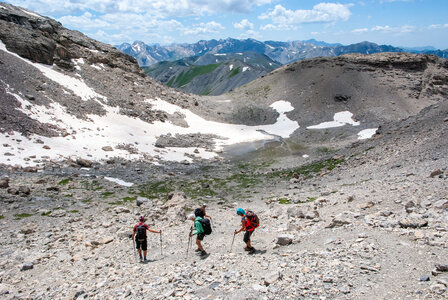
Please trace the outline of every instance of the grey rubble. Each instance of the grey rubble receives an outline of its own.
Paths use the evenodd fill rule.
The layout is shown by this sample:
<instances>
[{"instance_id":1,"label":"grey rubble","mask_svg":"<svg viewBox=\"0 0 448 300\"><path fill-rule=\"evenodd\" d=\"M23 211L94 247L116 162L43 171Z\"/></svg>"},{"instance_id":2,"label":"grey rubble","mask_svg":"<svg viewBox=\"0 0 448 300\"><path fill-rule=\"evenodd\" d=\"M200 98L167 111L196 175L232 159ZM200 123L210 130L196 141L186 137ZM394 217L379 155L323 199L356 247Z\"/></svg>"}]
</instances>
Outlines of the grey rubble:
<instances>
[{"instance_id":1,"label":"grey rubble","mask_svg":"<svg viewBox=\"0 0 448 300\"><path fill-rule=\"evenodd\" d=\"M0 166L1 229L0 234L0 294L2 299L198 299L447 299L448 229L447 193L448 139L447 62L436 57L400 54L350 55L333 59L308 60L285 67L219 99L234 100L226 103L179 93L142 76L131 59L78 33L68 31L50 19L33 16L16 7L1 3L0 36L9 50L30 49L30 60L56 63L62 71L70 75L70 60L53 51L42 52L38 44L13 37L36 35L52 47L64 46L72 58L95 59L105 56L106 72L83 68L83 78L127 114L149 121L175 119L182 125L182 116L168 116L146 109L143 99L157 96L195 111L210 119L252 124L271 123L277 116L267 106L277 100L288 100L297 109L287 115L302 126L292 138L275 142L255 159L196 161L191 164L164 163L159 166L148 161L130 161L114 158L102 163L87 160L45 161L37 167ZM6 84L40 104L47 104L45 95L57 99L79 118L91 113L101 114L94 101L83 102L78 96L64 94L59 87L25 64L0 51L2 86L1 127L3 131L17 130L23 134L38 133L47 136L63 134L60 129L37 123L14 108L20 105L5 93ZM234 180L232 188L209 198L158 195L153 199L141 197L144 184L169 181L189 183L234 176L259 177L261 182L243 184ZM190 223L183 221L185 214L203 201L209 201L208 212L214 219L214 234L205 238L205 248L211 255L202 261L192 251L186 256ZM355 141L358 128L345 127L322 132L305 130L317 120L330 120L334 112L347 109L359 116L364 127L382 126L377 134L366 142ZM159 235L150 234L149 264L137 264L129 235L138 215L147 215L151 228L163 230L163 257L160 253ZM259 214L261 225L252 238L258 253L249 256L243 249L242 234L235 238L233 253L229 253L233 232L241 223L235 212L236 207L250 208ZM291 178L292 169L332 157L342 162L333 168ZM185 145L190 137L196 146L210 146L205 136L167 136L159 140L159 146ZM121 186L106 180L105 175L134 183L132 187ZM286 234L291 237L286 246L275 244L277 238ZM66 44L61 44L62 33L69 37ZM293 143L306 145L294 151ZM304 152L311 154L309 159L302 158ZM215 189L204 184L201 189Z\"/></svg>"}]
</instances>

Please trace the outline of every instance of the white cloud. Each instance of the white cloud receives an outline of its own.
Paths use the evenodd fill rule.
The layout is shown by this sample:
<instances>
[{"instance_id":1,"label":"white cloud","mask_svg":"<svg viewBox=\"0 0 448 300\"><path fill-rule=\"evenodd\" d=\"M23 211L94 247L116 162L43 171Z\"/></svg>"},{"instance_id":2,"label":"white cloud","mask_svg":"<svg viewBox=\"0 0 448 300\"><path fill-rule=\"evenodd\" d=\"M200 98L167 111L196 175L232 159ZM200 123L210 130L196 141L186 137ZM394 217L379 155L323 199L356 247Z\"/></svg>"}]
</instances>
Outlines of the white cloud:
<instances>
[{"instance_id":1,"label":"white cloud","mask_svg":"<svg viewBox=\"0 0 448 300\"><path fill-rule=\"evenodd\" d=\"M263 26L262 27L261 25L260 30L279 30L286 31L297 30L298 28L298 27L294 25L282 24L275 25L273 24L268 24Z\"/></svg>"},{"instance_id":2,"label":"white cloud","mask_svg":"<svg viewBox=\"0 0 448 300\"><path fill-rule=\"evenodd\" d=\"M434 24L432 25L431 25L427 28L432 29L437 29L448 28L448 24Z\"/></svg>"},{"instance_id":3,"label":"white cloud","mask_svg":"<svg viewBox=\"0 0 448 300\"><path fill-rule=\"evenodd\" d=\"M16 5L21 6L46 15L50 14L75 14L89 10L102 14L109 13L127 12L140 13L149 13L155 16L162 17L177 17L210 14L216 14L222 12L247 13L251 11L255 7L271 3L275 0L224 0L220 1L210 0L118 0L11 0L10 3Z\"/></svg>"},{"instance_id":4,"label":"white cloud","mask_svg":"<svg viewBox=\"0 0 448 300\"><path fill-rule=\"evenodd\" d=\"M351 32L358 34L367 32L370 30L367 28L358 28L360 29L355 29Z\"/></svg>"},{"instance_id":5,"label":"white cloud","mask_svg":"<svg viewBox=\"0 0 448 300\"><path fill-rule=\"evenodd\" d=\"M298 10L294 11L285 8L281 5L276 5L273 10L258 17L261 19L271 19L274 24L290 24L313 23L326 23L338 21L347 21L351 15L349 8L353 5L345 5L337 3L321 3L316 5L310 10Z\"/></svg>"},{"instance_id":6,"label":"white cloud","mask_svg":"<svg viewBox=\"0 0 448 300\"><path fill-rule=\"evenodd\" d=\"M249 38L258 39L262 38L261 34L259 32L252 30L248 30L244 33L240 34L239 38L241 39L245 39Z\"/></svg>"},{"instance_id":7,"label":"white cloud","mask_svg":"<svg viewBox=\"0 0 448 300\"><path fill-rule=\"evenodd\" d=\"M244 30L249 30L254 28L254 24L247 20L248 19L243 19L241 22L237 23L233 23L234 28Z\"/></svg>"},{"instance_id":8,"label":"white cloud","mask_svg":"<svg viewBox=\"0 0 448 300\"><path fill-rule=\"evenodd\" d=\"M376 26L372 28L371 27L371 31L374 31L388 33L411 33L416 31L416 27L407 25L396 27L392 27L388 25L384 25L386 26Z\"/></svg>"},{"instance_id":9,"label":"white cloud","mask_svg":"<svg viewBox=\"0 0 448 300\"><path fill-rule=\"evenodd\" d=\"M206 34L215 33L225 29L222 25L216 22L212 21L207 23L202 23L195 25L191 28L184 28L183 30L183 34L186 35Z\"/></svg>"}]
</instances>

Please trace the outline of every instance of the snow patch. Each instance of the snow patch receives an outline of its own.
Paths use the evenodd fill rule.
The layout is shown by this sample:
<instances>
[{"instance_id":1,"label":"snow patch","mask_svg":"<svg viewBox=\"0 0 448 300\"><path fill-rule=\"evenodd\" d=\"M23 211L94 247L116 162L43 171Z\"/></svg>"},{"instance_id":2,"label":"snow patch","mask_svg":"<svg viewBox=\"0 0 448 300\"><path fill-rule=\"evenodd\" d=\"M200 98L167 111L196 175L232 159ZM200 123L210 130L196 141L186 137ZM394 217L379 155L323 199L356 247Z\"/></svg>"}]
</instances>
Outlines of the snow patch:
<instances>
[{"instance_id":1,"label":"snow patch","mask_svg":"<svg viewBox=\"0 0 448 300\"><path fill-rule=\"evenodd\" d=\"M109 177L104 177L104 179L105 179L112 182L117 183L119 185L123 186L130 187L134 185L134 183L127 182L117 178Z\"/></svg>"},{"instance_id":2,"label":"snow patch","mask_svg":"<svg viewBox=\"0 0 448 300\"><path fill-rule=\"evenodd\" d=\"M43 17L32 12L27 11L23 9L21 9L23 12L29 15L39 18L43 18Z\"/></svg>"},{"instance_id":3,"label":"snow patch","mask_svg":"<svg viewBox=\"0 0 448 300\"><path fill-rule=\"evenodd\" d=\"M229 65L229 67L230 72L233 68L233 64Z\"/></svg>"},{"instance_id":4,"label":"snow patch","mask_svg":"<svg viewBox=\"0 0 448 300\"><path fill-rule=\"evenodd\" d=\"M250 68L246 66L247 67L243 67L242 72L244 72L248 70L250 70Z\"/></svg>"},{"instance_id":5,"label":"snow patch","mask_svg":"<svg viewBox=\"0 0 448 300\"><path fill-rule=\"evenodd\" d=\"M325 122L318 124L319 125L308 126L307 129L323 129L339 127L343 126L347 124L349 125L356 126L360 125L360 122L358 122L352 119L353 114L348 111L345 111L336 113L335 114L333 118L333 121Z\"/></svg>"},{"instance_id":6,"label":"snow patch","mask_svg":"<svg viewBox=\"0 0 448 300\"><path fill-rule=\"evenodd\" d=\"M224 53L217 53L213 55L217 56L226 56L226 54Z\"/></svg>"},{"instance_id":7,"label":"snow patch","mask_svg":"<svg viewBox=\"0 0 448 300\"><path fill-rule=\"evenodd\" d=\"M97 93L84 83L83 79L77 79L73 77L64 74L53 69L53 68L43 64L35 63L23 58L16 54L7 50L5 45L0 39L0 49L20 59L33 66L42 72L42 74L53 81L70 90L75 94L85 101L92 99L102 99L107 102L107 98Z\"/></svg>"},{"instance_id":8,"label":"snow patch","mask_svg":"<svg viewBox=\"0 0 448 300\"><path fill-rule=\"evenodd\" d=\"M358 133L358 138L359 140L368 139L370 138L377 132L378 128L372 128L370 129L366 129L359 132Z\"/></svg>"}]
</instances>

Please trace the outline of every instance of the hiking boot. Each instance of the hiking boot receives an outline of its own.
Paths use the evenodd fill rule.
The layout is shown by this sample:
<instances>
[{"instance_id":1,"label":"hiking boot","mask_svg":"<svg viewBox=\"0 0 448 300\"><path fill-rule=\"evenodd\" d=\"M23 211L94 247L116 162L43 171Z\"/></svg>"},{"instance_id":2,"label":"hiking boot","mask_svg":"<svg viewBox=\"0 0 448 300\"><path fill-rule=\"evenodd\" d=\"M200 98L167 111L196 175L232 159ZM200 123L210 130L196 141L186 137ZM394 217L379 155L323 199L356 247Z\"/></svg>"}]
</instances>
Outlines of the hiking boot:
<instances>
[{"instance_id":1,"label":"hiking boot","mask_svg":"<svg viewBox=\"0 0 448 300\"><path fill-rule=\"evenodd\" d=\"M207 255L207 252L203 250L202 252L201 250L200 256L203 257Z\"/></svg>"},{"instance_id":2,"label":"hiking boot","mask_svg":"<svg viewBox=\"0 0 448 300\"><path fill-rule=\"evenodd\" d=\"M201 252L202 250L198 248L194 251L197 252Z\"/></svg>"},{"instance_id":3,"label":"hiking boot","mask_svg":"<svg viewBox=\"0 0 448 300\"><path fill-rule=\"evenodd\" d=\"M251 254L255 253L256 249L252 247L248 250L249 255L250 254Z\"/></svg>"},{"instance_id":4,"label":"hiking boot","mask_svg":"<svg viewBox=\"0 0 448 300\"><path fill-rule=\"evenodd\" d=\"M245 252L246 251L250 251L252 249L250 248L246 246L247 247L244 247Z\"/></svg>"},{"instance_id":5,"label":"hiking boot","mask_svg":"<svg viewBox=\"0 0 448 300\"><path fill-rule=\"evenodd\" d=\"M148 263L150 261L145 258L143 261L143 263Z\"/></svg>"}]
</instances>

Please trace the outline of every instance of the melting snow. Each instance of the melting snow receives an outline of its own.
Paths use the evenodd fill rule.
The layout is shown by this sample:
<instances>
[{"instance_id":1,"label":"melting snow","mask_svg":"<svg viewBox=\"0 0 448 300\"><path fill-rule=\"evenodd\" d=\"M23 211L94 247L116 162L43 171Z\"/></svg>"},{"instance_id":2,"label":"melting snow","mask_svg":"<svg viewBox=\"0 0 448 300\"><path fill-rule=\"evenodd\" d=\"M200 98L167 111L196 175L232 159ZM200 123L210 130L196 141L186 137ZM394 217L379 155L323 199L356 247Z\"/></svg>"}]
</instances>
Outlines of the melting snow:
<instances>
[{"instance_id":1,"label":"melting snow","mask_svg":"<svg viewBox=\"0 0 448 300\"><path fill-rule=\"evenodd\" d=\"M112 182L117 183L119 185L123 186L130 187L134 185L133 183L123 181L123 180L111 177L104 177L104 179L105 179Z\"/></svg>"},{"instance_id":2,"label":"melting snow","mask_svg":"<svg viewBox=\"0 0 448 300\"><path fill-rule=\"evenodd\" d=\"M360 125L360 122L357 122L352 119L353 114L348 111L344 111L342 112L335 113L334 117L334 121L319 123L321 124L310 126L308 126L307 129L323 129L339 127L343 126L347 124L349 125L356 126Z\"/></svg>"},{"instance_id":3,"label":"melting snow","mask_svg":"<svg viewBox=\"0 0 448 300\"><path fill-rule=\"evenodd\" d=\"M229 67L230 72L233 68L233 64L232 63Z\"/></svg>"},{"instance_id":4,"label":"melting snow","mask_svg":"<svg viewBox=\"0 0 448 300\"><path fill-rule=\"evenodd\" d=\"M362 140L364 139L368 139L370 138L377 132L378 128L373 128L371 129L367 129L363 130L358 133L358 139Z\"/></svg>"},{"instance_id":5,"label":"melting snow","mask_svg":"<svg viewBox=\"0 0 448 300\"><path fill-rule=\"evenodd\" d=\"M242 72L245 72L246 71L251 69L248 67L243 67Z\"/></svg>"},{"instance_id":6,"label":"melting snow","mask_svg":"<svg viewBox=\"0 0 448 300\"><path fill-rule=\"evenodd\" d=\"M221 54L223 53L217 53L213 55L218 56L226 56L226 54L225 53Z\"/></svg>"},{"instance_id":7,"label":"melting snow","mask_svg":"<svg viewBox=\"0 0 448 300\"><path fill-rule=\"evenodd\" d=\"M35 63L23 58L16 54L7 50L3 42L0 39L0 49L20 59L33 66L42 72L43 75L70 90L85 101L92 99L102 99L107 102L107 98L99 94L94 91L81 80L83 79L77 79L59 72L46 65ZM80 62L79 60L76 62Z\"/></svg>"},{"instance_id":8,"label":"melting snow","mask_svg":"<svg viewBox=\"0 0 448 300\"><path fill-rule=\"evenodd\" d=\"M23 9L21 9L23 12L27 14L38 18L42 18L42 16L36 14L31 12L29 12Z\"/></svg>"}]
</instances>

